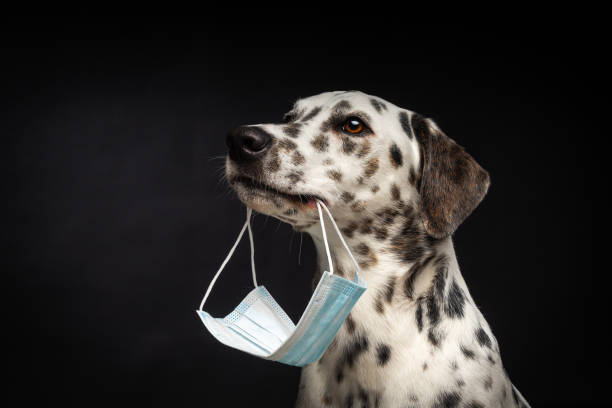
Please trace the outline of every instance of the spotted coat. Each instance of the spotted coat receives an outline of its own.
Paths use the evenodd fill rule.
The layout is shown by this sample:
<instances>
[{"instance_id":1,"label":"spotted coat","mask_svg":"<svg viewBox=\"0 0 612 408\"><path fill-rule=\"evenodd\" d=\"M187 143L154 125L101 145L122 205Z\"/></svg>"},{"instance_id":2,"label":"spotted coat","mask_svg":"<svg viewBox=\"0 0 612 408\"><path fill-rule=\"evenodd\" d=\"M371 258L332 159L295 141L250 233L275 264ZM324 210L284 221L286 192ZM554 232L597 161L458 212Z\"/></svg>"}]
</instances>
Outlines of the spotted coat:
<instances>
[{"instance_id":1,"label":"spotted coat","mask_svg":"<svg viewBox=\"0 0 612 408\"><path fill-rule=\"evenodd\" d=\"M314 278L315 285L322 270L328 269L315 203L316 199L325 200L358 262L368 288L320 360L302 369L296 407L515 407L528 405L511 383L501 361L499 346L486 321L470 294L458 266L450 236L483 198L489 185L489 176L464 149L443 133L433 121L376 97L359 92L328 92L297 101L284 118L284 123L252 125L245 131L257 132L260 143L255 150L247 147L248 160L232 159L240 156L230 151L226 168L227 178L241 200L255 210L275 217L310 235L317 249L318 265ZM337 274L351 277L355 270L331 228L327 231Z\"/></svg>"}]
</instances>

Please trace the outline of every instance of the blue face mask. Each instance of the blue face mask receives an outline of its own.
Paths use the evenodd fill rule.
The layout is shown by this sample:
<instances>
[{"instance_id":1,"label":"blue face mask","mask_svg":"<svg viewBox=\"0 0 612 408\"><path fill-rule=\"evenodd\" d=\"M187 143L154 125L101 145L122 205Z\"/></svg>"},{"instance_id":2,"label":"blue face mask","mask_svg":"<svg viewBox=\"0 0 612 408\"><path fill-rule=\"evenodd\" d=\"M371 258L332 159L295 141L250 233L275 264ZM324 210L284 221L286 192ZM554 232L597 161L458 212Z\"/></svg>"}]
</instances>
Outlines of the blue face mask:
<instances>
[{"instance_id":1,"label":"blue face mask","mask_svg":"<svg viewBox=\"0 0 612 408\"><path fill-rule=\"evenodd\" d=\"M333 339L357 301L366 289L366 283L359 277L359 267L350 251L328 209L322 202L316 202L329 264L329 272L324 272L299 322L296 326L265 288L257 285L254 261L254 249L252 232L250 224L251 209L247 209L247 219L234 245L211 282L197 312L209 332L223 344L262 358L296 366L304 366L318 360ZM204 303L208 297L217 278L231 257L246 229L248 229L251 247L251 261L253 280L255 287L231 313L223 318L215 318L203 310ZM325 210L355 267L352 281L334 274L321 207Z\"/></svg>"}]
</instances>

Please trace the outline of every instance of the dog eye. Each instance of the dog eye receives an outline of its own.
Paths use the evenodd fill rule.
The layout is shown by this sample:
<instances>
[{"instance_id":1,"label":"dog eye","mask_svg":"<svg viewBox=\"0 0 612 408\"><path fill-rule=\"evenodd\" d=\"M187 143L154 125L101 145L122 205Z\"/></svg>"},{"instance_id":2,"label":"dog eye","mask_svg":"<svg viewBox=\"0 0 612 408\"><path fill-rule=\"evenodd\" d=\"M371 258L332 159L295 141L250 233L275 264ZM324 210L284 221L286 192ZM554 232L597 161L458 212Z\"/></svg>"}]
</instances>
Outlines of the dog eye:
<instances>
[{"instance_id":1,"label":"dog eye","mask_svg":"<svg viewBox=\"0 0 612 408\"><path fill-rule=\"evenodd\" d=\"M363 123L360 119L353 117L352 117L347 120L343 126L343 131L344 131L350 134L358 134L363 132L365 128L364 124Z\"/></svg>"}]
</instances>

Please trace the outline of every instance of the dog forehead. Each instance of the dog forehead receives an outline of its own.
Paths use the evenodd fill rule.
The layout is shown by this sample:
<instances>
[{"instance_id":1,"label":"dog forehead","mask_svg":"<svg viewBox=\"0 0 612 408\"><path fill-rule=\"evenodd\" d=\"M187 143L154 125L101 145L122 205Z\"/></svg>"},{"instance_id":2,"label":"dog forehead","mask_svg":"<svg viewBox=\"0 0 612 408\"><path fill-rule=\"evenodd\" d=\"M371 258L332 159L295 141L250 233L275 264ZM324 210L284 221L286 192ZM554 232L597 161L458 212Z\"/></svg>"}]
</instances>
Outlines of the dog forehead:
<instances>
[{"instance_id":1,"label":"dog forehead","mask_svg":"<svg viewBox=\"0 0 612 408\"><path fill-rule=\"evenodd\" d=\"M360 91L332 91L330 92L325 92L312 96L299 99L294 105L294 108L300 110L313 108L317 107L323 109L330 109L340 102L343 101L349 102L353 108L368 109L372 106L372 101L379 101L391 106L395 107L394 105L377 96L369 95Z\"/></svg>"}]
</instances>

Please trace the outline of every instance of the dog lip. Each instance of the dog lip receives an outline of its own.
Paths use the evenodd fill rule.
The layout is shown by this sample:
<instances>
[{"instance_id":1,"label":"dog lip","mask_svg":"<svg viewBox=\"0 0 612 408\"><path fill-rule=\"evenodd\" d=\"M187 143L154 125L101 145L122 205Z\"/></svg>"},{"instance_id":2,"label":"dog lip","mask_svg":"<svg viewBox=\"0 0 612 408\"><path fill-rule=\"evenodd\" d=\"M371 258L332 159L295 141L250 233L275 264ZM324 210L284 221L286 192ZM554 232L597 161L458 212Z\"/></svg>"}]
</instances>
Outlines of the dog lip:
<instances>
[{"instance_id":1,"label":"dog lip","mask_svg":"<svg viewBox=\"0 0 612 408\"><path fill-rule=\"evenodd\" d=\"M315 201L318 200L327 203L327 200L318 195L309 193L290 193L274 187L246 176L235 176L230 180L230 184L238 182L247 185L247 186L268 192L278 195L290 201L301 204L311 206L316 208L316 204L309 205L311 200Z\"/></svg>"}]
</instances>

